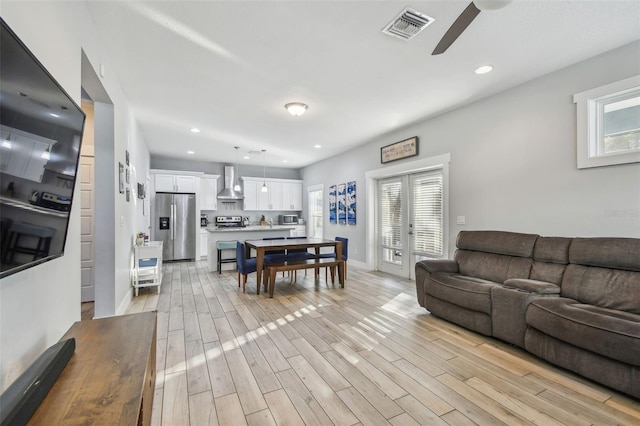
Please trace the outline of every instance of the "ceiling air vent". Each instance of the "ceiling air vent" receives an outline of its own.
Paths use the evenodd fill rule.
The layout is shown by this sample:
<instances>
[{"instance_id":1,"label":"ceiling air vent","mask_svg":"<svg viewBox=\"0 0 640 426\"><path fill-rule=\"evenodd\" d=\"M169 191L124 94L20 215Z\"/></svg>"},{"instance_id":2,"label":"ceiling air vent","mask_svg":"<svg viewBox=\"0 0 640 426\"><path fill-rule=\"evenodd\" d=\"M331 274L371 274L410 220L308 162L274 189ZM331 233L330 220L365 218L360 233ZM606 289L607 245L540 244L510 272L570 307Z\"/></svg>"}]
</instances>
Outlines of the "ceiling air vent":
<instances>
[{"instance_id":1,"label":"ceiling air vent","mask_svg":"<svg viewBox=\"0 0 640 426\"><path fill-rule=\"evenodd\" d=\"M406 8L389 24L382 30L382 32L391 36L405 40L409 40L414 37L430 24L434 21L434 19L422 13L410 8Z\"/></svg>"}]
</instances>

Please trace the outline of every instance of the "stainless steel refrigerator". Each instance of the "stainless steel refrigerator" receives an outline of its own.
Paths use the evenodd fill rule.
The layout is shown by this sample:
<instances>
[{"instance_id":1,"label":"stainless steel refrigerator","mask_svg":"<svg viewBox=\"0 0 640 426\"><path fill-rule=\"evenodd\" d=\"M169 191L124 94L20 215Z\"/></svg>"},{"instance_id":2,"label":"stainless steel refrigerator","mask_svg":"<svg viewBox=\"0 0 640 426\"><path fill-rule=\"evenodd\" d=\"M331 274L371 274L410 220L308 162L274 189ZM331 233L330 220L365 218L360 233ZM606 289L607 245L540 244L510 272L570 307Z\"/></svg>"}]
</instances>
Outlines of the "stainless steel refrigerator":
<instances>
[{"instance_id":1,"label":"stainless steel refrigerator","mask_svg":"<svg viewBox=\"0 0 640 426\"><path fill-rule=\"evenodd\" d=\"M192 260L196 258L196 211L195 194L160 193L156 193L155 198L155 239L163 242L163 260Z\"/></svg>"}]
</instances>

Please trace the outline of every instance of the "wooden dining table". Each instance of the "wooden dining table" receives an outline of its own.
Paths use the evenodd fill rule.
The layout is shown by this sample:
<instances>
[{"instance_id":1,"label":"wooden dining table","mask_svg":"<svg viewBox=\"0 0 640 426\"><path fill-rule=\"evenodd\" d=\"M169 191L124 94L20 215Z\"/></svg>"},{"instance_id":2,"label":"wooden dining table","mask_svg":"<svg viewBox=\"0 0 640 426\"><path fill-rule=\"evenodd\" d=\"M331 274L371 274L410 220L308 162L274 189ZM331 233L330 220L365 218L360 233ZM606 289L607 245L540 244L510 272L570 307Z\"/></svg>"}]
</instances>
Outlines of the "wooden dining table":
<instances>
[{"instance_id":1,"label":"wooden dining table","mask_svg":"<svg viewBox=\"0 0 640 426\"><path fill-rule=\"evenodd\" d=\"M250 258L252 249L256 250L256 261L257 287L260 288L262 280L265 253L272 251L278 251L290 249L307 249L311 248L315 249L315 254L318 255L321 247L334 247L335 252L341 257L342 249L342 242L340 241L318 238L311 238L306 238L279 239L265 240L249 240L245 241L246 258Z\"/></svg>"}]
</instances>

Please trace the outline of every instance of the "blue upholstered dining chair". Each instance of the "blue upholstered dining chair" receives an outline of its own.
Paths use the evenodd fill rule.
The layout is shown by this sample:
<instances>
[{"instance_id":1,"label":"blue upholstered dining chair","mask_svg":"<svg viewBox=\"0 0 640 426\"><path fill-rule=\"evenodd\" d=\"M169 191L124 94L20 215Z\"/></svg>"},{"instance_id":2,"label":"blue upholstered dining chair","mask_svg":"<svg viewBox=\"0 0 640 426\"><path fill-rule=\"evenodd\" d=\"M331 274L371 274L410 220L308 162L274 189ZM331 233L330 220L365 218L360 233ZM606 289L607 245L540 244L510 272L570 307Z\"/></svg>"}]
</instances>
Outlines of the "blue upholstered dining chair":
<instances>
[{"instance_id":1,"label":"blue upholstered dining chair","mask_svg":"<svg viewBox=\"0 0 640 426\"><path fill-rule=\"evenodd\" d=\"M287 260L302 260L311 259L315 258L315 254L309 252L306 248L300 249L287 249ZM308 237L304 236L302 237L287 237L287 240L305 239Z\"/></svg>"},{"instance_id":2,"label":"blue upholstered dining chair","mask_svg":"<svg viewBox=\"0 0 640 426\"><path fill-rule=\"evenodd\" d=\"M284 250L267 251L264 256L264 264L274 263L278 263L285 262L287 259L286 254L286 250L282 249ZM286 237L267 237L262 240L284 240Z\"/></svg>"},{"instance_id":3,"label":"blue upholstered dining chair","mask_svg":"<svg viewBox=\"0 0 640 426\"><path fill-rule=\"evenodd\" d=\"M344 275L346 280L347 272L348 248L348 239L343 237L335 237L335 241L340 241L342 244L342 254L340 259L344 261ZM337 258L335 251L334 253L327 253L321 254L317 257L324 258ZM328 268L325 268L325 280L327 280L327 272Z\"/></svg>"},{"instance_id":4,"label":"blue upholstered dining chair","mask_svg":"<svg viewBox=\"0 0 640 426\"><path fill-rule=\"evenodd\" d=\"M236 259L238 274L238 287L240 287L240 282L241 274L243 278L242 282L243 294L246 290L247 275L257 270L255 258L247 259L246 256L245 247L244 243L238 241L236 247Z\"/></svg>"}]
</instances>

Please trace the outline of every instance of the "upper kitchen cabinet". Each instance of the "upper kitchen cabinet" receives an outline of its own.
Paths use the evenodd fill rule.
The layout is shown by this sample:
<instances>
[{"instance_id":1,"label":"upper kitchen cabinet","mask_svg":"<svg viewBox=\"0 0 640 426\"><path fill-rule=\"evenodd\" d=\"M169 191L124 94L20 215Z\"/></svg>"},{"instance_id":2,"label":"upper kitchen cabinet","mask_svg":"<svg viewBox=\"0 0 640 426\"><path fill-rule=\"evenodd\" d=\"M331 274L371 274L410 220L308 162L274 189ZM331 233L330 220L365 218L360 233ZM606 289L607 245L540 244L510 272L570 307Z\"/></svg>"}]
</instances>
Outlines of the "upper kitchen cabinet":
<instances>
[{"instance_id":1,"label":"upper kitchen cabinet","mask_svg":"<svg viewBox=\"0 0 640 426\"><path fill-rule=\"evenodd\" d=\"M197 184L196 183L196 175L184 175L179 172L155 171L151 171L155 176L154 182L155 184L155 192L187 193L196 193Z\"/></svg>"},{"instance_id":2,"label":"upper kitchen cabinet","mask_svg":"<svg viewBox=\"0 0 640 426\"><path fill-rule=\"evenodd\" d=\"M217 195L218 191L217 189L218 175L203 175L200 179L200 189L199 193L200 205L200 210L217 210Z\"/></svg>"},{"instance_id":3,"label":"upper kitchen cabinet","mask_svg":"<svg viewBox=\"0 0 640 426\"><path fill-rule=\"evenodd\" d=\"M253 210L262 211L274 210L277 211L298 211L302 210L302 181L279 179L265 179L257 177L243 177L244 187L244 210L249 211ZM267 185L267 192L262 192L263 183Z\"/></svg>"},{"instance_id":4,"label":"upper kitchen cabinet","mask_svg":"<svg viewBox=\"0 0 640 426\"><path fill-rule=\"evenodd\" d=\"M283 210L300 211L302 210L302 181L295 181L293 182L283 182L282 193L282 202Z\"/></svg>"}]
</instances>

